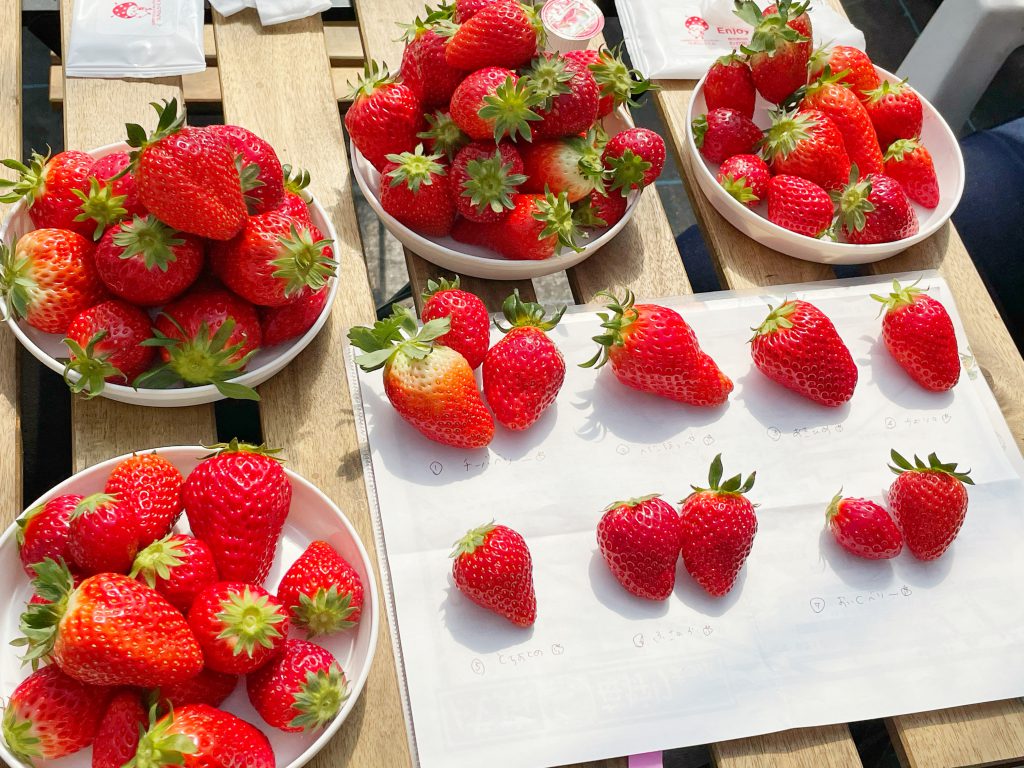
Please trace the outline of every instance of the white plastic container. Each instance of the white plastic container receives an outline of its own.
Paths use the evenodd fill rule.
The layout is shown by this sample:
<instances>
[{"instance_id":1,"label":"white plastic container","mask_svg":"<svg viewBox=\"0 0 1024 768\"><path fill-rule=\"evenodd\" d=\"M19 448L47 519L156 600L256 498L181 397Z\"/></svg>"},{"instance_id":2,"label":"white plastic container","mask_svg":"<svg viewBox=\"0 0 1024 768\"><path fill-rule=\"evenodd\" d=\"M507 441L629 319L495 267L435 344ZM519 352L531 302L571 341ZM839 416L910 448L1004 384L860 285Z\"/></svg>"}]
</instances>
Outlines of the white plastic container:
<instances>
[{"instance_id":1,"label":"white plastic container","mask_svg":"<svg viewBox=\"0 0 1024 768\"><path fill-rule=\"evenodd\" d=\"M602 31L605 22L604 15L598 6L589 0L547 0L539 13L547 36L546 50L550 52L563 53L573 50L581 50L587 48L590 40Z\"/></svg>"}]
</instances>

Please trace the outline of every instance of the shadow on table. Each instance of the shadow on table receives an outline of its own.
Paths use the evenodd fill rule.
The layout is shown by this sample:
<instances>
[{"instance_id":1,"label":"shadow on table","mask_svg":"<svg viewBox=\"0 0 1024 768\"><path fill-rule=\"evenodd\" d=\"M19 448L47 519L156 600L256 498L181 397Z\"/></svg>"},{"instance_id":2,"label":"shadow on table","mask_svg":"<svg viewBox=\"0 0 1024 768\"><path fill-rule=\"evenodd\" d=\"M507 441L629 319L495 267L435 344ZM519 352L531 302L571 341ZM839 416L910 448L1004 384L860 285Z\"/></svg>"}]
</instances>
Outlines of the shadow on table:
<instances>
[{"instance_id":1,"label":"shadow on table","mask_svg":"<svg viewBox=\"0 0 1024 768\"><path fill-rule=\"evenodd\" d=\"M454 585L450 584L440 608L444 625L455 642L477 653L485 654L498 652L529 640L533 636L534 627L524 628L515 626L506 619L475 604L458 590Z\"/></svg>"}]
</instances>

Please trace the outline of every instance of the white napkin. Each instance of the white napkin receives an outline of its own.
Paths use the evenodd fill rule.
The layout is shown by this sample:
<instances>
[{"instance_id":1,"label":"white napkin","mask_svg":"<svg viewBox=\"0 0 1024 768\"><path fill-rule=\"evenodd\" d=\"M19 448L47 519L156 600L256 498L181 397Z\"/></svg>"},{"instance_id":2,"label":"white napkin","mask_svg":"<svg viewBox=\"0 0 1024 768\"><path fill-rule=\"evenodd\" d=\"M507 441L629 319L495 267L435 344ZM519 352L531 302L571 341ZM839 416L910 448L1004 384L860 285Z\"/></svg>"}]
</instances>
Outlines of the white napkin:
<instances>
[{"instance_id":1,"label":"white napkin","mask_svg":"<svg viewBox=\"0 0 1024 768\"><path fill-rule=\"evenodd\" d=\"M255 0L210 0L210 4L217 12L226 17L238 12L246 8L252 8L256 5Z\"/></svg>"},{"instance_id":2,"label":"white napkin","mask_svg":"<svg viewBox=\"0 0 1024 768\"><path fill-rule=\"evenodd\" d=\"M331 0L255 0L261 23L266 26L297 20L323 12L331 7Z\"/></svg>"}]
</instances>

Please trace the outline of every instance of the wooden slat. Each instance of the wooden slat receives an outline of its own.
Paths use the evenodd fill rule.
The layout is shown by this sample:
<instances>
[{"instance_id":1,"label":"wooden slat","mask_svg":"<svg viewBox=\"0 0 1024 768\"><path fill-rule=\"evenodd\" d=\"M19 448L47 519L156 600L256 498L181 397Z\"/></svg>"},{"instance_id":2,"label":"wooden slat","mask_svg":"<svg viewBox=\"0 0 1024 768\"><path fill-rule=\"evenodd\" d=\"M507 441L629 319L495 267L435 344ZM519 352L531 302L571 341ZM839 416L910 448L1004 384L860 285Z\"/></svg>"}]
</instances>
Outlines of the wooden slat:
<instances>
[{"instance_id":1,"label":"wooden slat","mask_svg":"<svg viewBox=\"0 0 1024 768\"><path fill-rule=\"evenodd\" d=\"M1020 756L1024 754L1024 729L1020 726L1024 718L1024 704L1018 699L891 718L886 724L902 764L910 768L966 768L970 766L1021 765Z\"/></svg>"},{"instance_id":2,"label":"wooden slat","mask_svg":"<svg viewBox=\"0 0 1024 768\"><path fill-rule=\"evenodd\" d=\"M845 725L793 730L761 736L724 742L712 745L711 752L716 765L732 768L844 768L861 765L855 746Z\"/></svg>"},{"instance_id":3,"label":"wooden slat","mask_svg":"<svg viewBox=\"0 0 1024 768\"><path fill-rule=\"evenodd\" d=\"M373 322L374 310L361 246L339 113L329 77L329 65L319 16L262 30L256 12L249 10L225 19L214 13L225 119L248 127L274 144L282 159L308 169L312 177L311 191L326 208L339 234L335 247L341 288L329 322L311 346L285 370L262 387L261 416L265 440L283 448L289 464L337 502L355 526L376 565L374 540L343 354L347 326ZM377 604L382 620L374 664L359 703L338 735L310 765L367 768L410 765L388 623L381 603Z\"/></svg>"},{"instance_id":4,"label":"wooden slat","mask_svg":"<svg viewBox=\"0 0 1024 768\"><path fill-rule=\"evenodd\" d=\"M341 64L362 67L363 51L356 22L324 22L324 38L329 59L334 66ZM204 35L203 40L205 57L209 65L215 65L217 55L214 30L212 24L206 24L204 28Z\"/></svg>"}]
</instances>

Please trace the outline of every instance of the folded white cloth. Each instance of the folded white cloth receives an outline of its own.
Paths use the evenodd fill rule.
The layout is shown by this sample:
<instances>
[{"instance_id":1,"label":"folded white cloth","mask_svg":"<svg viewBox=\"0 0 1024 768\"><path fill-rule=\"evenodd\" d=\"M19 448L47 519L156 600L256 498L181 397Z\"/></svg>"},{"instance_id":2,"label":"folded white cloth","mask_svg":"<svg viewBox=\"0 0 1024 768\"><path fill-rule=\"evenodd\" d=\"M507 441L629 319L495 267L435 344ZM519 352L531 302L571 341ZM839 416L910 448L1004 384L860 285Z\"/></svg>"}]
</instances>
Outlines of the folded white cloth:
<instances>
[{"instance_id":1,"label":"folded white cloth","mask_svg":"<svg viewBox=\"0 0 1024 768\"><path fill-rule=\"evenodd\" d=\"M226 17L238 12L246 8L251 8L255 7L255 0L210 0L210 4L217 12Z\"/></svg>"},{"instance_id":2,"label":"folded white cloth","mask_svg":"<svg viewBox=\"0 0 1024 768\"><path fill-rule=\"evenodd\" d=\"M261 23L266 26L292 21L321 13L331 7L331 0L255 0Z\"/></svg>"}]
</instances>

